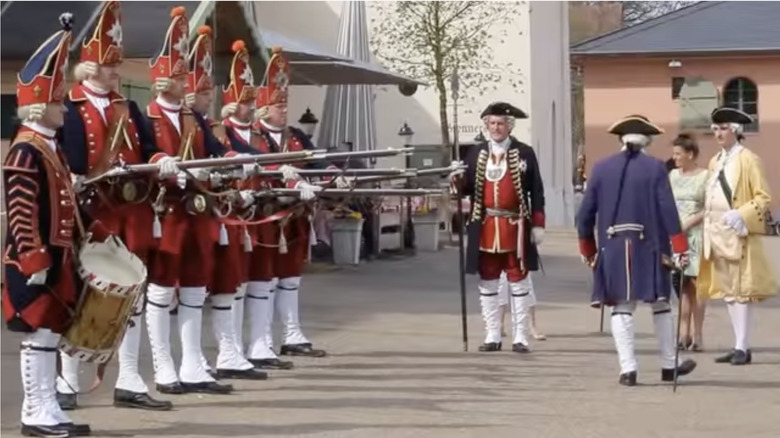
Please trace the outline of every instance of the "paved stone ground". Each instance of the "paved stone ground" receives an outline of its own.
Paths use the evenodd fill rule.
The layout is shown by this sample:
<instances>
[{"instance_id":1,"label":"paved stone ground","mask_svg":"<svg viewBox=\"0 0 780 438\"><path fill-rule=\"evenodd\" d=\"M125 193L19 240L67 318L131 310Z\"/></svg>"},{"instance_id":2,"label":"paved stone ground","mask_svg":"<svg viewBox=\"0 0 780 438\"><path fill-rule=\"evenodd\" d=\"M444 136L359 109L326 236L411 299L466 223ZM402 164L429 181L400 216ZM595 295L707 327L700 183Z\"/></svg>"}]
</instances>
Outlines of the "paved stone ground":
<instances>
[{"instance_id":1,"label":"paved stone ground","mask_svg":"<svg viewBox=\"0 0 780 438\"><path fill-rule=\"evenodd\" d=\"M392 261L378 261L353 268L317 269L303 281L303 318L307 335L333 355L324 359L296 359L296 370L273 373L267 382L235 382L238 392L228 396L182 396L175 399L175 412L152 413L114 409L110 403L115 364L109 372L104 387L80 400L83 408L71 415L76 421L90 422L98 435L120 437L245 437L268 436L293 437L493 437L606 438L778 436L780 405L780 324L777 301L765 303L755 312L755 363L747 368L713 364L716 353L729 347L732 339L725 309L719 304L712 305L705 328L707 352L696 355L700 366L673 395L670 385L661 384L649 309L637 314L641 387L625 388L617 386L617 362L610 336L597 334L599 312L588 308L587 273L576 256L576 244L570 233L549 233L543 251L546 274L534 277L540 301L537 318L550 340L533 344L533 355L476 353L482 334L474 279L469 279L469 352L462 352L456 249ZM17 436L21 395L17 354L18 336L2 329L2 436ZM144 374L151 377L151 361L148 344L142 344ZM211 358L215 353L209 331L207 348Z\"/></svg>"}]
</instances>

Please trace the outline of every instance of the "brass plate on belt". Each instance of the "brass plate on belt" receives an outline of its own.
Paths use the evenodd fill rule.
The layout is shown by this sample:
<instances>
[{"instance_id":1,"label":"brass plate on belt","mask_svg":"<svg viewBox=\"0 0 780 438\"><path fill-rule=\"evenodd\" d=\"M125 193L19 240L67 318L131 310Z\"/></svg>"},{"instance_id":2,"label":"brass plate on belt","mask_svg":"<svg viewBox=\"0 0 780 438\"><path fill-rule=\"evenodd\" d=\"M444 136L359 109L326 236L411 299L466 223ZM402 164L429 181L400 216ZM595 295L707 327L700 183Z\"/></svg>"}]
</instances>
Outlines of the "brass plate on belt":
<instances>
[{"instance_id":1,"label":"brass plate on belt","mask_svg":"<svg viewBox=\"0 0 780 438\"><path fill-rule=\"evenodd\" d=\"M121 189L122 199L126 202L133 202L137 200L138 196L138 188L134 182L128 181L123 184Z\"/></svg>"},{"instance_id":2,"label":"brass plate on belt","mask_svg":"<svg viewBox=\"0 0 780 438\"><path fill-rule=\"evenodd\" d=\"M206 211L207 203L205 196L198 194L199 195L195 195L192 199L192 205L194 210L198 213L203 213Z\"/></svg>"}]
</instances>

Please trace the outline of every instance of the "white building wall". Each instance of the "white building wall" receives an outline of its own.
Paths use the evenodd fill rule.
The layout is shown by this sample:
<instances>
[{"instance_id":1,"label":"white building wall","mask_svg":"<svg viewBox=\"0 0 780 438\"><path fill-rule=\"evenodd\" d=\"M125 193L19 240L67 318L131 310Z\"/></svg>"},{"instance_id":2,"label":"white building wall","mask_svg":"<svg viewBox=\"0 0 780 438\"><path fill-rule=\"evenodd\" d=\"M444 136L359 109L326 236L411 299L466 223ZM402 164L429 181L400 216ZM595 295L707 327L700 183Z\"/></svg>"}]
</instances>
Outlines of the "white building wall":
<instances>
[{"instance_id":1,"label":"white building wall","mask_svg":"<svg viewBox=\"0 0 780 438\"><path fill-rule=\"evenodd\" d=\"M517 70L513 74L521 76L522 84L515 89L505 80L496 91L488 90L480 97L479 90L467 90L467 97L459 101L460 142L470 142L481 129L480 112L490 103L497 100L508 101L529 113L531 119L519 121L513 133L518 139L533 146L540 158L547 192L547 207L550 226L568 224L573 221L563 204L571 190L570 115L568 71L568 23L566 2L518 2L518 18L505 29L507 34L503 43L497 40L491 47L496 64L500 66L511 62ZM440 144L438 97L433 87L422 87L411 97L402 96L396 86L377 86L375 102L378 148L403 146L398 131L406 120L415 133L412 144ZM341 1L296 1L292 2L264 1L255 3L259 27L275 31L335 52L341 7ZM293 86L290 92L289 110L291 122L296 122L308 106L320 120L326 88L314 86ZM379 159L378 165L400 167L404 165L404 158ZM369 22L379 17L370 0L367 9ZM449 117L452 124L452 102L450 102Z\"/></svg>"}]
</instances>

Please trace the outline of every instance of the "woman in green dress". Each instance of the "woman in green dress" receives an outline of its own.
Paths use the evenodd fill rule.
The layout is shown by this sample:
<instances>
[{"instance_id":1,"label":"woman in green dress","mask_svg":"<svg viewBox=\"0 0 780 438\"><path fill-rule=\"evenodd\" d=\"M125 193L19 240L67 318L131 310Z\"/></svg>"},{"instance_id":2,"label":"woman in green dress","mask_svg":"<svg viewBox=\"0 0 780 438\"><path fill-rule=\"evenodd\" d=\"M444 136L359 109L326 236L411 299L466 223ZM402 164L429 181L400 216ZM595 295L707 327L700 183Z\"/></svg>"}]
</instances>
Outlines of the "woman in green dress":
<instances>
[{"instance_id":1,"label":"woman in green dress","mask_svg":"<svg viewBox=\"0 0 780 438\"><path fill-rule=\"evenodd\" d=\"M687 134L680 134L673 143L673 157L676 167L669 174L670 180L682 226L682 231L687 234L689 247L689 263L682 273L683 277L682 290L676 290L681 301L681 333L678 348L685 350L702 351L702 332L706 306L706 300L697 300L695 283L698 274L699 260L702 247L702 225L706 183L708 179L708 173L706 169L699 167L696 160L699 154L699 148L695 140ZM675 290L679 288L679 276L674 279Z\"/></svg>"}]
</instances>

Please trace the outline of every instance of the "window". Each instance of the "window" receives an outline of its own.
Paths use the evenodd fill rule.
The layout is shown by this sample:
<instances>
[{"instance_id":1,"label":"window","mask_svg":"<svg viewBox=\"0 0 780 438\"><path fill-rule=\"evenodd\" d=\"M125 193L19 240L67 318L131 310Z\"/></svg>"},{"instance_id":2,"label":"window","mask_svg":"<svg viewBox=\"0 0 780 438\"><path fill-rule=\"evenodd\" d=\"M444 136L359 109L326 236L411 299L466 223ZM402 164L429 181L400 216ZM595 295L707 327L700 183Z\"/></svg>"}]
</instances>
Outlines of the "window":
<instances>
[{"instance_id":1,"label":"window","mask_svg":"<svg viewBox=\"0 0 780 438\"><path fill-rule=\"evenodd\" d=\"M729 80L724 87L723 96L723 105L727 107L738 108L753 117L754 123L745 126L745 132L757 132L759 127L758 112L758 92L756 84L749 79L742 77Z\"/></svg>"},{"instance_id":2,"label":"window","mask_svg":"<svg viewBox=\"0 0 780 438\"><path fill-rule=\"evenodd\" d=\"M672 94L672 100L678 100L680 96L680 92L682 88L685 83L685 77L673 77L671 82Z\"/></svg>"},{"instance_id":3,"label":"window","mask_svg":"<svg viewBox=\"0 0 780 438\"><path fill-rule=\"evenodd\" d=\"M10 139L13 133L15 123L17 122L17 118L16 111L17 113L16 94L2 94L0 105L0 118L1 138L5 140Z\"/></svg>"}]
</instances>

